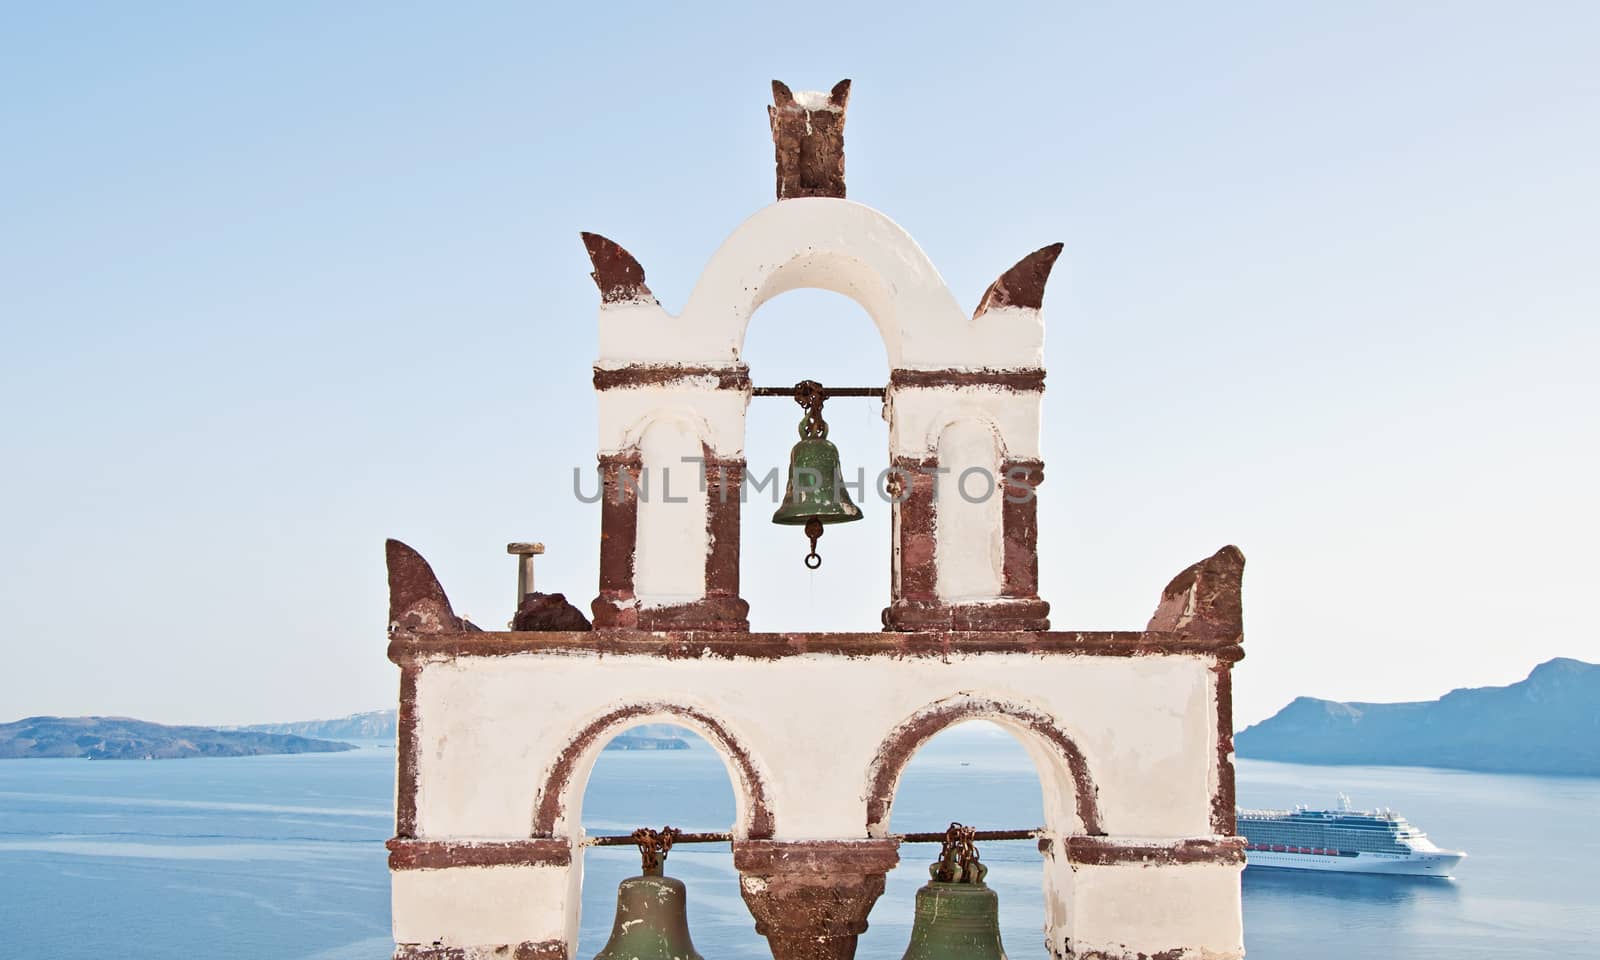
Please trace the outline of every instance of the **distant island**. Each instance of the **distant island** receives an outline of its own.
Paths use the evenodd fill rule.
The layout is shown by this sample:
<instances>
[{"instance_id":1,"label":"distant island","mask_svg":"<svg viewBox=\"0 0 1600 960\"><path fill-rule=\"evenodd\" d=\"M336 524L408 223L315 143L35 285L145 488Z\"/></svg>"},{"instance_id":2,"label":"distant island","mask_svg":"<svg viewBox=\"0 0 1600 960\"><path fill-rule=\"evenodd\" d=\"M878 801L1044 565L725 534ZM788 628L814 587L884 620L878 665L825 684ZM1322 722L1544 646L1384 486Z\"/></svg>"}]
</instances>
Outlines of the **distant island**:
<instances>
[{"instance_id":1,"label":"distant island","mask_svg":"<svg viewBox=\"0 0 1600 960\"><path fill-rule=\"evenodd\" d=\"M1349 703L1298 697L1272 717L1237 734L1234 742L1240 758L1334 765L1370 764L1444 767L1489 772L1600 776L1600 665L1560 657L1537 666L1526 679L1508 686L1458 689L1434 701L1402 703Z\"/></svg>"},{"instance_id":2,"label":"distant island","mask_svg":"<svg viewBox=\"0 0 1600 960\"><path fill-rule=\"evenodd\" d=\"M237 728L241 730L319 738L377 740L392 741L397 737L398 711L392 709L353 714L334 719L248 725ZM664 724L647 724L627 730L607 743L606 750L685 750L690 746L679 734L679 728Z\"/></svg>"},{"instance_id":3,"label":"distant island","mask_svg":"<svg viewBox=\"0 0 1600 960\"><path fill-rule=\"evenodd\" d=\"M397 711L386 710L359 713L333 719L227 727L171 726L121 717L33 717L0 725L0 760L32 758L167 759L337 752L359 749L345 740L377 741L392 746L397 734ZM665 724L634 727L609 741L604 749L639 751L690 749L677 728Z\"/></svg>"},{"instance_id":4,"label":"distant island","mask_svg":"<svg viewBox=\"0 0 1600 960\"><path fill-rule=\"evenodd\" d=\"M0 759L41 758L138 759L167 759L197 757L232 757L262 755L339 752L356 749L355 745L302 736L191 726L171 726L119 717L32 717L0 726Z\"/></svg>"}]
</instances>

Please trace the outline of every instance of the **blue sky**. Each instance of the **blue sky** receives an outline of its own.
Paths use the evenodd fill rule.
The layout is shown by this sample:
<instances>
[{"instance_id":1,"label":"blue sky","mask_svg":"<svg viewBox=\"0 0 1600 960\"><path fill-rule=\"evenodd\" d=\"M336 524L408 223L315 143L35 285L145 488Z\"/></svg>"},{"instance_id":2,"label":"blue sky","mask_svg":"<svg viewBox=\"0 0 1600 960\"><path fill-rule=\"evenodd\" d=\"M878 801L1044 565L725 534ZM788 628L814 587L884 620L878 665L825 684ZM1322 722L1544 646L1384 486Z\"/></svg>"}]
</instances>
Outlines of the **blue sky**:
<instances>
[{"instance_id":1,"label":"blue sky","mask_svg":"<svg viewBox=\"0 0 1600 960\"><path fill-rule=\"evenodd\" d=\"M594 592L598 509L574 502L571 468L594 463L595 293L577 231L601 231L637 255L662 303L676 311L720 240L772 197L768 80L813 90L854 78L847 137L849 196L887 212L916 236L964 305L1021 255L1056 239L1067 245L1048 293L1041 587L1058 627L1141 627L1171 574L1231 541L1246 551L1247 658L1235 678L1238 719L1256 721L1298 694L1380 700L1433 697L1455 686L1509 682L1552 655L1600 659L1596 590L1600 201L1600 9L1589 3L1294 4L789 7L290 4L33 5L0 13L0 545L0 720L36 713L121 713L168 721L249 721L337 714L389 705L397 675L385 659L383 537L404 538L431 560L460 611L491 628L509 618L515 577L505 541L543 539L539 583L586 606ZM745 514L744 591L758 629L874 629L888 591L886 511L870 501L868 521L828 534L823 572L804 572L799 534ZM835 294L798 290L761 309L746 346L756 382L883 383L883 348L862 309ZM837 402L828 413L847 466L883 466L886 433L873 404ZM751 407L751 463L781 462L792 440L793 408L768 400Z\"/></svg>"}]
</instances>

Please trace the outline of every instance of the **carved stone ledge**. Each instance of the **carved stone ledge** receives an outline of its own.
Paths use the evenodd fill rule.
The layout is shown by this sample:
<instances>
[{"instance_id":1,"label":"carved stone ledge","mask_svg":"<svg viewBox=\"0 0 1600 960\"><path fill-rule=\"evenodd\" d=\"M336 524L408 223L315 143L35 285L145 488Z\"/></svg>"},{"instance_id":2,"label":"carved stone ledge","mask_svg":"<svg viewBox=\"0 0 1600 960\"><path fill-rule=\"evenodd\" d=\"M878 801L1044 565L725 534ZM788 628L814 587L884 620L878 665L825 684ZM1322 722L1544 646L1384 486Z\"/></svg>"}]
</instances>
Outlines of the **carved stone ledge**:
<instances>
[{"instance_id":1,"label":"carved stone ledge","mask_svg":"<svg viewBox=\"0 0 1600 960\"><path fill-rule=\"evenodd\" d=\"M536 865L562 867L568 866L572 859L572 844L569 840L556 838L537 838L503 841L443 840L421 840L397 837L385 842L390 853L388 863L391 870L421 870L463 867L514 866Z\"/></svg>"},{"instance_id":2,"label":"carved stone ledge","mask_svg":"<svg viewBox=\"0 0 1600 960\"><path fill-rule=\"evenodd\" d=\"M747 632L749 628L748 617L749 603L737 597L708 597L701 600L675 605L655 607L639 607L638 612L638 629L648 631L682 631Z\"/></svg>"},{"instance_id":3,"label":"carved stone ledge","mask_svg":"<svg viewBox=\"0 0 1600 960\"><path fill-rule=\"evenodd\" d=\"M956 631L845 633L749 633L730 631L677 631L651 632L618 629L590 632L487 632L395 637L387 648L390 660L402 665L449 661L459 657L492 657L528 654L644 656L665 659L777 659L810 655L944 659L971 654L1012 653L1046 656L1199 656L1223 662L1238 661L1244 655L1241 647L1224 639L1178 633L1127 631L1071 632L1049 631Z\"/></svg>"},{"instance_id":4,"label":"carved stone ledge","mask_svg":"<svg viewBox=\"0 0 1600 960\"><path fill-rule=\"evenodd\" d=\"M1035 598L1003 598L991 602L962 604L948 604L941 601L906 599L895 600L882 612L886 631L980 631L984 632L1049 631L1049 603Z\"/></svg>"},{"instance_id":5,"label":"carved stone ledge","mask_svg":"<svg viewBox=\"0 0 1600 960\"><path fill-rule=\"evenodd\" d=\"M1077 865L1107 866L1127 864L1147 866L1169 866L1201 863L1206 864L1241 865L1245 864L1244 839L1239 837L1193 838L1163 843L1102 836L1072 836L1059 838L1041 838L1038 847L1046 857L1054 857L1064 848L1067 861Z\"/></svg>"}]
</instances>

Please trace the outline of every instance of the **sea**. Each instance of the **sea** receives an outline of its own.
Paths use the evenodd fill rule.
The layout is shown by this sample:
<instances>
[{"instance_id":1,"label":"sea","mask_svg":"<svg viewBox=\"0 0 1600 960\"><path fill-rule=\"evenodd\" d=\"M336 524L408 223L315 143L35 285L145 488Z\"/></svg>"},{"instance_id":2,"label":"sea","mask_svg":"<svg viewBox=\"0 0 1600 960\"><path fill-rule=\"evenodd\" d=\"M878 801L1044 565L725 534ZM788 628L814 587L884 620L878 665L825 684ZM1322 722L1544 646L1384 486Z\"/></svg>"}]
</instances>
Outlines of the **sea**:
<instances>
[{"instance_id":1,"label":"sea","mask_svg":"<svg viewBox=\"0 0 1600 960\"><path fill-rule=\"evenodd\" d=\"M392 833L393 745L369 744L356 752L243 758L145 761L0 760L0 959L63 960L216 957L232 960L383 960L391 949L385 841ZM1445 847L1469 852L1454 881L1247 869L1243 879L1245 938L1251 960L1600 958L1600 779L1494 775L1424 768L1332 767L1239 761L1239 797L1246 807L1331 806L1342 791L1362 807L1393 807ZM976 722L945 731L918 752L906 769L892 812L895 832L941 830L954 820L990 830L1040 825L1039 779L1021 747L1001 729ZM584 798L583 820L590 834L627 832L641 824L724 831L733 819L733 796L724 768L712 749L694 738L686 751L606 751L596 765ZM740 897L729 848L683 844L671 852L668 872L686 881L692 938L706 960L770 958ZM999 894L1003 940L1010 958L1043 957L1041 858L1031 841L982 844L990 884ZM896 960L906 949L916 891L937 847L907 844L858 946L862 960ZM611 929L616 883L637 870L637 855L626 847L587 850L580 955L589 959L602 948Z\"/></svg>"}]
</instances>

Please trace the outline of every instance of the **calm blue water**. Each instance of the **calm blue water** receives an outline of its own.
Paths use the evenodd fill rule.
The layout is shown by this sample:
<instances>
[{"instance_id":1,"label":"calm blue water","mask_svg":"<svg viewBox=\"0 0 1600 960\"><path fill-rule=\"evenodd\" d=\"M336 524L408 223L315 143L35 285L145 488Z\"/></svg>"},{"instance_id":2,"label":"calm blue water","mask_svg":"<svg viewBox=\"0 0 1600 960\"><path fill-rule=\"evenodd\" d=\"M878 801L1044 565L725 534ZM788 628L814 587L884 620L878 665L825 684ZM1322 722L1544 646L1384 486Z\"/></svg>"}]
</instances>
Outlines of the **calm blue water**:
<instances>
[{"instance_id":1,"label":"calm blue water","mask_svg":"<svg viewBox=\"0 0 1600 960\"><path fill-rule=\"evenodd\" d=\"M376 748L346 754L150 762L14 761L0 763L0 955L55 960L216 956L239 960L379 960L389 953L387 882L383 842L391 833L392 751ZM1549 958L1600 957L1600 780L1512 777L1400 768L1336 768L1241 762L1240 795L1246 805L1329 804L1341 789L1362 805L1393 805L1444 845L1470 851L1457 882L1247 871L1244 884L1247 945L1254 960ZM952 819L988 827L1034 826L1041 821L1038 781L1020 748L993 728L968 727L948 732L925 747L909 767L894 809L897 831L941 829ZM724 830L734 816L731 790L717 756L699 743L688 753L609 752L596 766L583 813L590 832L620 832L645 823ZM726 846L683 847L671 854L671 872L687 881L695 945L710 959L770 957L739 896ZM1042 957L1040 859L1031 843L985 844L990 880L1000 893L1005 942L1011 957ZM908 845L861 943L862 960L898 959L907 940L914 893L934 848ZM587 852L582 955L597 952L609 932L615 884L638 866L634 852L618 849Z\"/></svg>"}]
</instances>

